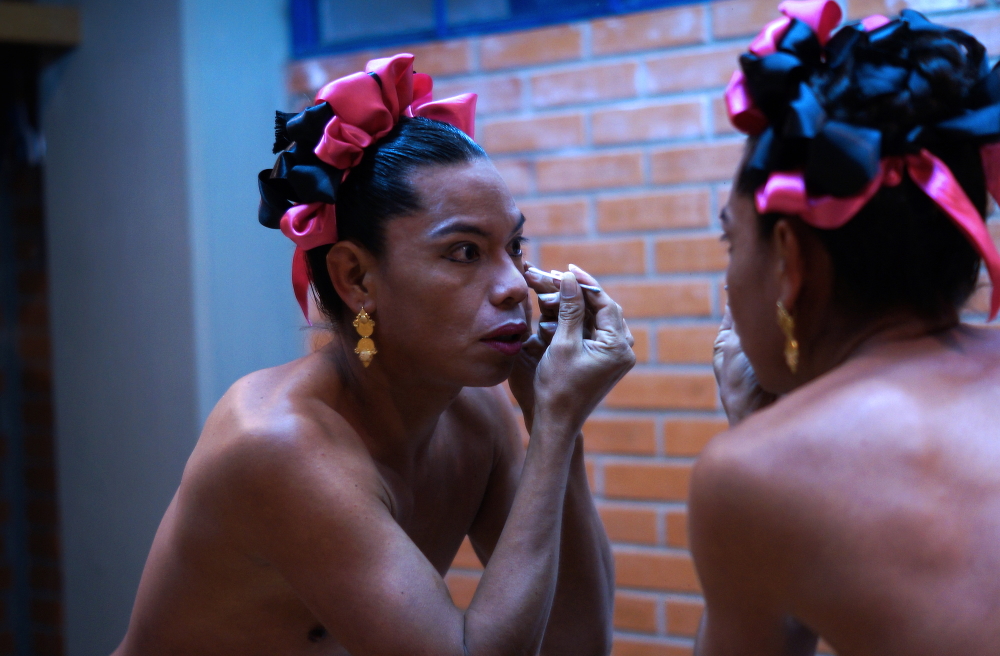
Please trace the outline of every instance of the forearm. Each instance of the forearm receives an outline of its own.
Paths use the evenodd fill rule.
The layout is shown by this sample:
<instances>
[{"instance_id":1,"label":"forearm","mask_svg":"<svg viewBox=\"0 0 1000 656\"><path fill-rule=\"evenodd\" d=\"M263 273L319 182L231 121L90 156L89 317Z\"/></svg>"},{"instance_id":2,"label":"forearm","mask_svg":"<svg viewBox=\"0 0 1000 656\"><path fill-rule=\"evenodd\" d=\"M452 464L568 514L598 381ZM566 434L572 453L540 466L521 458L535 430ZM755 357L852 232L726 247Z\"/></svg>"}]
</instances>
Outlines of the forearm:
<instances>
[{"instance_id":1,"label":"forearm","mask_svg":"<svg viewBox=\"0 0 1000 656\"><path fill-rule=\"evenodd\" d=\"M475 595L465 615L465 636L467 652L472 655L520 653L536 653L540 645L555 594L559 565L564 506L574 447L570 431L575 432L575 428L562 429L558 422L535 421L517 492L504 528L481 579Z\"/></svg>"},{"instance_id":2,"label":"forearm","mask_svg":"<svg viewBox=\"0 0 1000 656\"><path fill-rule=\"evenodd\" d=\"M591 496L585 467L582 435L578 435L571 466L563 513L562 538L556 594L543 641L542 653L548 655L573 654L579 656L602 656L610 652L613 631L611 617L614 593L614 564L609 543Z\"/></svg>"}]
</instances>

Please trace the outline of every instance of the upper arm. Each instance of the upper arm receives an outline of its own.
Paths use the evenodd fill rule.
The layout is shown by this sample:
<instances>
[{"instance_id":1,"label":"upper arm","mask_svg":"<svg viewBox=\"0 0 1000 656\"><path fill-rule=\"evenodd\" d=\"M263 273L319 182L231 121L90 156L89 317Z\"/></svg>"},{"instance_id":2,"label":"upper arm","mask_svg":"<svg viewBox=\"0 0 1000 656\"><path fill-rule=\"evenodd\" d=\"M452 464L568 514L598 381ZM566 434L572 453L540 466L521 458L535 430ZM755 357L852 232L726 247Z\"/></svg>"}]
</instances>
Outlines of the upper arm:
<instances>
[{"instance_id":1,"label":"upper arm","mask_svg":"<svg viewBox=\"0 0 1000 656\"><path fill-rule=\"evenodd\" d=\"M705 598L706 608L697 643L696 656L798 656L814 654L818 636L797 621L790 612L789 578L794 576L794 548L790 550L790 527L782 525L783 499L759 468L740 457L748 454L734 454L717 440L701 456L692 477L689 511L691 550Z\"/></svg>"},{"instance_id":2,"label":"upper arm","mask_svg":"<svg viewBox=\"0 0 1000 656\"><path fill-rule=\"evenodd\" d=\"M349 652L356 655L461 654L464 637L463 613L454 606L441 576L391 516L373 466L355 447L300 437L257 440L266 444L242 459L237 489L243 497L247 542L258 555L273 566L287 581L314 615Z\"/></svg>"},{"instance_id":3,"label":"upper arm","mask_svg":"<svg viewBox=\"0 0 1000 656\"><path fill-rule=\"evenodd\" d=\"M487 564L500 537L515 497L525 456L525 452L518 424L519 419L502 389L498 387L489 390L489 402L480 406L488 415L494 447L493 463L484 497L475 519L469 530L470 541L481 562Z\"/></svg>"}]
</instances>

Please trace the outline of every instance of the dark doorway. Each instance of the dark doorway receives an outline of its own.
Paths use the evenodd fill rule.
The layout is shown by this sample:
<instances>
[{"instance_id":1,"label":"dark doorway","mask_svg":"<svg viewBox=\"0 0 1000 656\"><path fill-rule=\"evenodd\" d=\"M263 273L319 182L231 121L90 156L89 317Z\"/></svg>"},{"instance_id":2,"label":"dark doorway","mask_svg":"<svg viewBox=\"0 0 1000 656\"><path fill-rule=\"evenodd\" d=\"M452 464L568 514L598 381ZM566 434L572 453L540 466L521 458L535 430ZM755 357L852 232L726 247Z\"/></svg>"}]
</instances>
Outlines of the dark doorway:
<instances>
[{"instance_id":1,"label":"dark doorway","mask_svg":"<svg viewBox=\"0 0 1000 656\"><path fill-rule=\"evenodd\" d=\"M36 46L0 45L0 656L53 656L63 654L61 591L54 443L43 196L44 140L38 129L38 74L47 54Z\"/></svg>"}]
</instances>

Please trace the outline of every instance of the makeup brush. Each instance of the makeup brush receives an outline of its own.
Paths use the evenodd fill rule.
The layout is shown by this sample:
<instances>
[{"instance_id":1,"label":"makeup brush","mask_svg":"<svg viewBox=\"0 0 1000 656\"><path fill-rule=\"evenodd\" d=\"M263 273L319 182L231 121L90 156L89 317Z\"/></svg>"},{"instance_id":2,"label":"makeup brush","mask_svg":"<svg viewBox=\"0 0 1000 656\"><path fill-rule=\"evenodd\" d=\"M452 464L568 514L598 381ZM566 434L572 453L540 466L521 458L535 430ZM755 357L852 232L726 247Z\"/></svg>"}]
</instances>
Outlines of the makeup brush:
<instances>
[{"instance_id":1,"label":"makeup brush","mask_svg":"<svg viewBox=\"0 0 1000 656\"><path fill-rule=\"evenodd\" d=\"M534 267L529 267L528 271L541 276L547 277L554 280L561 281L562 272L556 273L551 273L543 271ZM602 291L600 287L579 283L578 283L581 288L589 291L598 293Z\"/></svg>"}]
</instances>

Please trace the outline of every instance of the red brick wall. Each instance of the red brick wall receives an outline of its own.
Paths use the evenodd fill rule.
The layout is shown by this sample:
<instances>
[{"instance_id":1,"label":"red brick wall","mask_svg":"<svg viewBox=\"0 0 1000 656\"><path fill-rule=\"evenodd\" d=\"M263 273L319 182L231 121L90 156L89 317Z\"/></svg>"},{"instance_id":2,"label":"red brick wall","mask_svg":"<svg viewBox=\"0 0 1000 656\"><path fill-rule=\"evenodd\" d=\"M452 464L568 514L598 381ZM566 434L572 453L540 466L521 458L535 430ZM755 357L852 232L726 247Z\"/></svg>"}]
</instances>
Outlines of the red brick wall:
<instances>
[{"instance_id":1,"label":"red brick wall","mask_svg":"<svg viewBox=\"0 0 1000 656\"><path fill-rule=\"evenodd\" d=\"M710 366L711 346L725 301L722 286L726 258L716 217L729 192L727 183L737 163L742 140L727 123L720 94L749 38L777 14L775 0L724 0L527 31L403 47L293 63L288 71L291 91L306 98L325 81L360 69L369 58L404 51L415 53L417 70L436 76L436 98L472 90L480 93L478 138L505 177L528 220L529 258L544 268L565 268L571 261L595 274L624 308L636 338L637 368L615 389L585 429L592 486L615 553L618 587L615 612L616 656L689 655L702 607L687 544L685 500L692 463L707 440L725 427ZM1000 50L1000 10L979 6L936 17L976 34L995 56ZM466 604L473 594L480 567L468 544L461 551L448 580L457 603ZM882 0L849 0L849 17L898 12L905 4L884 5ZM974 303L981 312L985 299L980 293Z\"/></svg>"}]
</instances>

